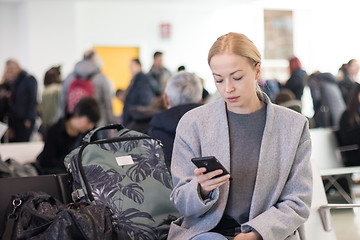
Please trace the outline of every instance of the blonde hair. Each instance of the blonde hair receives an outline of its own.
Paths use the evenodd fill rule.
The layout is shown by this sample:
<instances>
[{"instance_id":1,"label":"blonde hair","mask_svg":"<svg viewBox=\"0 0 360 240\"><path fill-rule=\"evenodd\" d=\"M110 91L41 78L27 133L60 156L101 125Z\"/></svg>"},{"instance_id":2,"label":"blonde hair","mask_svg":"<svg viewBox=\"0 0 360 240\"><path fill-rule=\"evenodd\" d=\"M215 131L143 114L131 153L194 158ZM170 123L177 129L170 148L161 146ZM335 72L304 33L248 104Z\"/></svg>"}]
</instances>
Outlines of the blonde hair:
<instances>
[{"instance_id":1,"label":"blonde hair","mask_svg":"<svg viewBox=\"0 0 360 240\"><path fill-rule=\"evenodd\" d=\"M9 65L13 65L17 67L19 69L21 69L19 62L15 59L13 58L11 58L6 61L2 77L0 81L0 83L5 83L7 80L5 74L6 76L7 67L8 69Z\"/></svg>"},{"instance_id":2,"label":"blonde hair","mask_svg":"<svg viewBox=\"0 0 360 240\"><path fill-rule=\"evenodd\" d=\"M208 58L208 64L210 65L211 58L216 55L225 53L238 55L246 58L250 61L248 62L255 67L259 63L261 63L261 55L257 48L251 40L243 34L231 32L220 37L216 40L212 46L209 51Z\"/></svg>"}]
</instances>

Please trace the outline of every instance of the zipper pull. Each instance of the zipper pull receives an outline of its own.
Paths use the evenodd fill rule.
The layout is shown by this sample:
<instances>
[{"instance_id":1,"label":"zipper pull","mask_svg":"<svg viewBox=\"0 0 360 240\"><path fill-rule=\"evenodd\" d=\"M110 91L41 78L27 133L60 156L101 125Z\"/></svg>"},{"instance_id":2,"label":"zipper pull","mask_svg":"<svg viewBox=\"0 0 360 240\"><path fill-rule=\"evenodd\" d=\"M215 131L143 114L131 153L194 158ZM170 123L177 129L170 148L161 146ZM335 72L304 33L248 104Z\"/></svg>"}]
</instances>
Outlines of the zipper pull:
<instances>
[{"instance_id":1,"label":"zipper pull","mask_svg":"<svg viewBox=\"0 0 360 240\"><path fill-rule=\"evenodd\" d=\"M22 200L19 198L15 198L17 199L14 199L12 203L13 207L13 209L11 213L9 214L8 219L13 218L15 218L15 221L18 217L18 214L16 212L17 208L22 204Z\"/></svg>"},{"instance_id":2,"label":"zipper pull","mask_svg":"<svg viewBox=\"0 0 360 240\"><path fill-rule=\"evenodd\" d=\"M9 214L7 223L6 224L5 230L3 234L2 239L12 239L13 237L14 231L14 227L15 223L18 218L18 214L16 212L17 208L22 204L22 200L19 198L17 198L13 200L12 205L13 205L13 209L11 213Z\"/></svg>"}]
</instances>

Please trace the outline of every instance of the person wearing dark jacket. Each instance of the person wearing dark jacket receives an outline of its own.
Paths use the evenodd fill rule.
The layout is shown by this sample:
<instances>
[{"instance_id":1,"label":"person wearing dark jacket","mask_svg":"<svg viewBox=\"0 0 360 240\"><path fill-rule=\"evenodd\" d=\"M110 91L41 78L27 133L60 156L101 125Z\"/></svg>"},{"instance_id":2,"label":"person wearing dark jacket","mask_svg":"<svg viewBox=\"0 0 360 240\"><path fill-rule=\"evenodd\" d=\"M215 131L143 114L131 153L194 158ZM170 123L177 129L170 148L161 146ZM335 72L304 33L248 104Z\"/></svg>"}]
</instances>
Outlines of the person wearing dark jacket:
<instances>
[{"instance_id":1,"label":"person wearing dark jacket","mask_svg":"<svg viewBox=\"0 0 360 240\"><path fill-rule=\"evenodd\" d=\"M31 75L22 69L18 62L14 59L9 59L6 63L4 78L4 82L10 83L9 113L8 117L9 133L9 142L25 142L29 141L34 128L35 122L37 115L37 93L38 89L37 80Z\"/></svg>"},{"instance_id":2,"label":"person wearing dark jacket","mask_svg":"<svg viewBox=\"0 0 360 240\"><path fill-rule=\"evenodd\" d=\"M177 124L183 115L190 110L199 106L202 98L202 85L200 79L195 75L185 71L181 71L170 78L167 83L163 96L164 102L168 109L155 115L150 122L150 127L147 133L151 136L160 140L164 145L167 164L168 168L170 166L172 154L173 144L175 136Z\"/></svg>"},{"instance_id":3,"label":"person wearing dark jacket","mask_svg":"<svg viewBox=\"0 0 360 240\"><path fill-rule=\"evenodd\" d=\"M360 67L358 60L354 59L352 59L346 64L345 64L339 69L342 73L342 77L338 83L340 89L345 103L347 103L350 97L351 90L355 87L356 82L358 79L357 77Z\"/></svg>"},{"instance_id":4,"label":"person wearing dark jacket","mask_svg":"<svg viewBox=\"0 0 360 240\"><path fill-rule=\"evenodd\" d=\"M344 159L344 166L360 166L360 84L355 83L347 104L346 110L343 113L340 120L339 135L340 145L345 146L353 145L354 149L350 151L343 152Z\"/></svg>"},{"instance_id":5,"label":"person wearing dark jacket","mask_svg":"<svg viewBox=\"0 0 360 240\"><path fill-rule=\"evenodd\" d=\"M302 66L300 60L296 57L294 57L289 60L289 67L291 75L289 79L286 83L284 87L290 90L294 93L297 100L301 100L302 94L303 96L303 91L305 84L306 77L306 73L302 68Z\"/></svg>"},{"instance_id":6,"label":"person wearing dark jacket","mask_svg":"<svg viewBox=\"0 0 360 240\"><path fill-rule=\"evenodd\" d=\"M139 59L133 59L130 63L130 69L132 76L131 82L125 92L125 98L123 110L122 121L123 125L126 127L134 120L132 116L132 112L136 107L143 106L149 106L155 96L151 85L150 78L142 72L142 67L141 63Z\"/></svg>"},{"instance_id":7,"label":"person wearing dark jacket","mask_svg":"<svg viewBox=\"0 0 360 240\"><path fill-rule=\"evenodd\" d=\"M338 128L341 115L344 111L346 107L339 88L336 81L335 77L330 73L322 73L317 71L310 75L308 79L308 84L310 88L313 102L315 127L331 127Z\"/></svg>"},{"instance_id":8,"label":"person wearing dark jacket","mask_svg":"<svg viewBox=\"0 0 360 240\"><path fill-rule=\"evenodd\" d=\"M153 58L153 64L147 75L150 77L152 88L156 96L161 96L164 90L167 80L171 77L171 73L163 64L163 53L158 51L154 53Z\"/></svg>"},{"instance_id":9,"label":"person wearing dark jacket","mask_svg":"<svg viewBox=\"0 0 360 240\"><path fill-rule=\"evenodd\" d=\"M82 139L87 132L93 129L95 125L100 119L100 110L97 101L91 97L84 97L77 104L72 115L68 115L64 118L60 118L55 124L49 127L43 150L37 158L37 162L36 164L40 174L53 174L66 172L66 169L64 165L64 159L67 154L80 145Z\"/></svg>"}]
</instances>

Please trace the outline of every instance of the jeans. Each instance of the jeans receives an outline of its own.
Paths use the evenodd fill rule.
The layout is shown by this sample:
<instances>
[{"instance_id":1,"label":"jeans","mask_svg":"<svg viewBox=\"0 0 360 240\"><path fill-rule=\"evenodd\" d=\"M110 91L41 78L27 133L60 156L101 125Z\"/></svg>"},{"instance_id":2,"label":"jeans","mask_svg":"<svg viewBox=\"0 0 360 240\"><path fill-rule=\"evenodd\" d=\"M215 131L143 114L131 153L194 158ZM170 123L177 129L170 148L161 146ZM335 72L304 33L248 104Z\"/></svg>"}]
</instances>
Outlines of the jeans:
<instances>
[{"instance_id":1,"label":"jeans","mask_svg":"<svg viewBox=\"0 0 360 240\"><path fill-rule=\"evenodd\" d=\"M228 238L227 238L222 235L218 233L212 232L206 232L204 233L203 233L194 237L194 238L191 239L194 240L211 240L209 239L214 240L228 240Z\"/></svg>"}]
</instances>

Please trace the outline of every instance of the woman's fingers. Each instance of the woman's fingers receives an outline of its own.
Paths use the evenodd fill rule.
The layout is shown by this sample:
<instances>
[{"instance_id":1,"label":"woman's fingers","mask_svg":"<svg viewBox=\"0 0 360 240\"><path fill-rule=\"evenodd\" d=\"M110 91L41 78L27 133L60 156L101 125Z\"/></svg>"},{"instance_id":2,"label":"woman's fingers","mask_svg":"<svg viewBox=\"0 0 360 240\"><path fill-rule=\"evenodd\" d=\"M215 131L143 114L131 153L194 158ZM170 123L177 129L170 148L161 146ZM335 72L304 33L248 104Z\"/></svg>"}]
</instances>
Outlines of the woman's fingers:
<instances>
[{"instance_id":1,"label":"woman's fingers","mask_svg":"<svg viewBox=\"0 0 360 240\"><path fill-rule=\"evenodd\" d=\"M203 168L196 168L194 171L195 176L197 177L201 175L205 172L206 172L206 168L202 167Z\"/></svg>"},{"instance_id":2,"label":"woman's fingers","mask_svg":"<svg viewBox=\"0 0 360 240\"><path fill-rule=\"evenodd\" d=\"M196 176L201 188L201 192L202 196L206 196L210 193L209 192L217 188L229 180L230 176L230 174L219 177L215 177L218 175L222 174L223 171L221 169L217 170L204 174L206 172L206 168L196 168L194 171L195 176Z\"/></svg>"}]
</instances>

